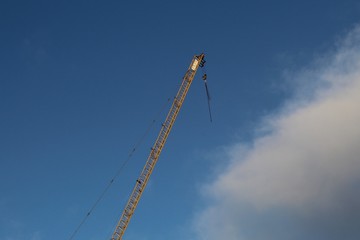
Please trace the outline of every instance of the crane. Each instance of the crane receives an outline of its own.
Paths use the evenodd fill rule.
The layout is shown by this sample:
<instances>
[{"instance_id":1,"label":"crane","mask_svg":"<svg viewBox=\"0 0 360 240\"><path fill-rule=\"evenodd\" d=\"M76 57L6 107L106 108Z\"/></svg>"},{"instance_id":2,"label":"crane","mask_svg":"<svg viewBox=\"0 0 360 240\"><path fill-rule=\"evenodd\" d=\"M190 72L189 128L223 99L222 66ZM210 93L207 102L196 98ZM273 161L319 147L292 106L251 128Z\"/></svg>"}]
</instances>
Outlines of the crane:
<instances>
[{"instance_id":1,"label":"crane","mask_svg":"<svg viewBox=\"0 0 360 240\"><path fill-rule=\"evenodd\" d=\"M203 67L205 63L204 54L202 54L194 56L189 67L184 77L183 77L181 85L174 99L171 107L168 113L165 121L162 125L161 129L155 142L152 148L145 164L129 198L122 213L122 214L112 235L111 240L121 240L126 230L140 200L143 192L147 184L164 146L174 123L181 108L191 84L199 67Z\"/></svg>"}]
</instances>

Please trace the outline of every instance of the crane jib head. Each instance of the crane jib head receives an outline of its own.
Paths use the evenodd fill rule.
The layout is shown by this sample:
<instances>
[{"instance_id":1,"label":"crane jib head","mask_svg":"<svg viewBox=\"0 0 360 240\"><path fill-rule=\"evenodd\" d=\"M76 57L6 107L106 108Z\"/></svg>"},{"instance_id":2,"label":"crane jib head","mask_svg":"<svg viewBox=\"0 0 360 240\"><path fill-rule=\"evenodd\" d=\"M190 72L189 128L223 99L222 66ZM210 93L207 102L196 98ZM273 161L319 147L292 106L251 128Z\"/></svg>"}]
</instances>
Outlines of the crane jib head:
<instances>
[{"instance_id":1,"label":"crane jib head","mask_svg":"<svg viewBox=\"0 0 360 240\"><path fill-rule=\"evenodd\" d=\"M205 63L206 63L205 58L205 54L203 53L197 56L196 56L200 61L199 67L200 65L200 67L204 67Z\"/></svg>"},{"instance_id":2,"label":"crane jib head","mask_svg":"<svg viewBox=\"0 0 360 240\"><path fill-rule=\"evenodd\" d=\"M204 67L204 65L206 61L204 59L204 54L200 54L202 55L196 55L194 58L190 68L192 71L196 71L198 67Z\"/></svg>"}]
</instances>

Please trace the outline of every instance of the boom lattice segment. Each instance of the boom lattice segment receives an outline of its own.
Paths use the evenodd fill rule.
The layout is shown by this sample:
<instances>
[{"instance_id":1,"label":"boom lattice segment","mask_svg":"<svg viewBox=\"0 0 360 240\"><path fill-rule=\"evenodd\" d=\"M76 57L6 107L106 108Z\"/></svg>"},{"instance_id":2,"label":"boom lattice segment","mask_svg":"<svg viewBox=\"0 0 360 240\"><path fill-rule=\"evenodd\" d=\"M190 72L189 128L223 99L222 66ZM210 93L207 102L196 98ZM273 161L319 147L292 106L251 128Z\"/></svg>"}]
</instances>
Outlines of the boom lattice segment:
<instances>
[{"instance_id":1,"label":"boom lattice segment","mask_svg":"<svg viewBox=\"0 0 360 240\"><path fill-rule=\"evenodd\" d=\"M152 148L145 165L139 177L136 182L135 186L125 207L123 211L120 219L118 223L112 236L111 240L121 240L140 199L143 192L149 180L151 174L159 157L178 114L189 89L190 86L199 67L204 64L204 54L199 55L195 55L182 81L181 85L169 111L165 121L163 124L159 134Z\"/></svg>"}]
</instances>

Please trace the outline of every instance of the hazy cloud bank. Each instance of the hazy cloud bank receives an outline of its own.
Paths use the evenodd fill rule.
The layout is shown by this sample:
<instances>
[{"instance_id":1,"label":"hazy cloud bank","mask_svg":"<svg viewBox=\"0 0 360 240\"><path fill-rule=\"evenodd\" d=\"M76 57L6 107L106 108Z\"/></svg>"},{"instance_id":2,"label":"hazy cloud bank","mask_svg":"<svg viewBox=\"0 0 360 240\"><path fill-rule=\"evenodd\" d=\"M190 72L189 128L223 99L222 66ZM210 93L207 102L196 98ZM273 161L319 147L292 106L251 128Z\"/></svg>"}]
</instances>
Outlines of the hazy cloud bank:
<instances>
[{"instance_id":1,"label":"hazy cloud bank","mask_svg":"<svg viewBox=\"0 0 360 240\"><path fill-rule=\"evenodd\" d=\"M297 72L293 78L299 84L297 94L285 104L283 110L264 119L259 129L266 129L266 133L256 138L252 144L239 143L230 148L225 158L231 161L227 169L219 175L215 181L205 187L207 198L212 201L196 218L194 223L199 239L216 240L221 239L234 240L275 239L279 240L286 239L360 239L360 91L360 26L356 28L337 44L336 50L317 60L310 66Z\"/></svg>"}]
</instances>

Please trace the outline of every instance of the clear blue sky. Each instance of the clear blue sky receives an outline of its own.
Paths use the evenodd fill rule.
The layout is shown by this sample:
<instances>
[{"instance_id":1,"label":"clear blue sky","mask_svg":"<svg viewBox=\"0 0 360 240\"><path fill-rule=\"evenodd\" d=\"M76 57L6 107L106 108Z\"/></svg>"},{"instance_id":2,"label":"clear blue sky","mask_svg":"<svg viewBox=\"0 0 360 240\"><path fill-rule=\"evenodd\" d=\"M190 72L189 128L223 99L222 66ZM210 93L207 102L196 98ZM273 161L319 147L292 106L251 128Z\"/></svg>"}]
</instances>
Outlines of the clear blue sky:
<instances>
[{"instance_id":1,"label":"clear blue sky","mask_svg":"<svg viewBox=\"0 0 360 240\"><path fill-rule=\"evenodd\" d=\"M317 54L332 47L338 37L353 27L360 19L360 6L358 1L118 1L14 1L2 0L0 7L0 240L66 240L81 220L168 98L173 96L194 54L206 52L208 81L212 97L213 123L209 122L204 88L199 73L195 79L149 185L137 210L124 239L190 239L193 234L190 230L194 216L204 205L199 188L210 181L214 173L225 166L213 155L220 148L239 140L252 142L254 126L263 116L277 109L291 93L283 76L285 70L304 65ZM79 240L107 239L111 234L133 185L146 159L150 147L159 129L164 113L156 125L108 193L75 238Z\"/></svg>"}]
</instances>

